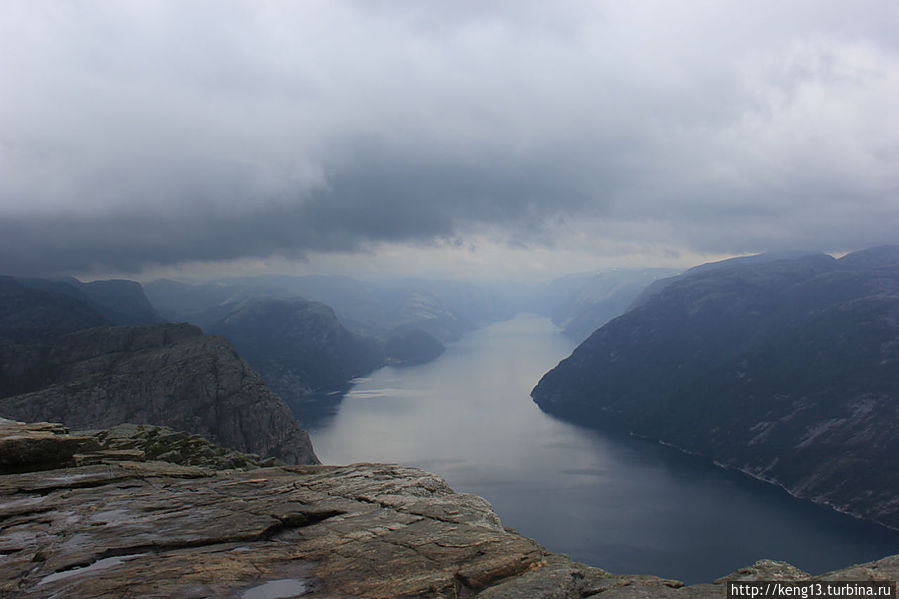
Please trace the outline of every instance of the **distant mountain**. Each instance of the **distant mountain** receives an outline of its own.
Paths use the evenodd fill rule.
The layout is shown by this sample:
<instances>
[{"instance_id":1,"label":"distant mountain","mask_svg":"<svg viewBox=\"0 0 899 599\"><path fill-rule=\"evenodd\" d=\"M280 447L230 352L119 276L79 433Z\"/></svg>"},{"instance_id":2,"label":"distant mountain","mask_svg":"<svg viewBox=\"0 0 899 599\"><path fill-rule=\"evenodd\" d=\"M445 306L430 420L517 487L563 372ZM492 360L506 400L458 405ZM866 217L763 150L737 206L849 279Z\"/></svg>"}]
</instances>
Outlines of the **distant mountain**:
<instances>
[{"instance_id":1,"label":"distant mountain","mask_svg":"<svg viewBox=\"0 0 899 599\"><path fill-rule=\"evenodd\" d=\"M217 285L236 290L253 297L266 297L299 298L323 303L331 307L342 324L354 332L368 337L383 338L389 326L388 322L391 318L388 309L379 302L369 285L351 277L318 275L294 276L267 275L248 277L231 277L205 284L205 286Z\"/></svg>"},{"instance_id":2,"label":"distant mountain","mask_svg":"<svg viewBox=\"0 0 899 599\"><path fill-rule=\"evenodd\" d=\"M381 344L348 331L338 320L332 309L324 304L297 299L258 298L228 305L229 312L207 327L208 331L228 338L253 367L257 369L273 389L288 401L310 394L344 389L350 379L369 372L384 363L385 358Z\"/></svg>"},{"instance_id":3,"label":"distant mountain","mask_svg":"<svg viewBox=\"0 0 899 599\"><path fill-rule=\"evenodd\" d=\"M109 324L117 325L159 323L165 320L152 306L139 283L127 280L104 280L85 283L73 278L50 280L20 277L17 281L25 287L64 294L86 303L104 317Z\"/></svg>"},{"instance_id":4,"label":"distant mountain","mask_svg":"<svg viewBox=\"0 0 899 599\"><path fill-rule=\"evenodd\" d=\"M271 297L299 297L331 306L342 323L353 332L385 341L397 327L410 326L419 328L444 343L457 339L463 334L486 324L512 315L508 307L490 290L470 283L416 278L375 282L362 281L344 276L311 275L298 277L282 276L267 276L224 279L207 285L220 285L233 291Z\"/></svg>"},{"instance_id":5,"label":"distant mountain","mask_svg":"<svg viewBox=\"0 0 899 599\"><path fill-rule=\"evenodd\" d=\"M27 287L12 277L0 276L0 339L19 342L65 334L79 329L109 324L107 319L86 302L75 298L70 295L54 291L44 291Z\"/></svg>"},{"instance_id":6,"label":"distant mountain","mask_svg":"<svg viewBox=\"0 0 899 599\"><path fill-rule=\"evenodd\" d=\"M548 286L548 293L555 297L550 300L548 310L553 322L561 327L566 335L580 342L587 338L591 333L612 319L624 313L644 289L653 282L665 277L673 276L679 272L673 269L650 268L646 269L610 269L586 275L574 275L551 282Z\"/></svg>"},{"instance_id":7,"label":"distant mountain","mask_svg":"<svg viewBox=\"0 0 899 599\"><path fill-rule=\"evenodd\" d=\"M143 286L147 297L154 308L170 322L190 322L204 328L216 321L233 309L233 305L260 296L268 297L276 294L275 290L266 290L261 293L242 286L219 283L190 284L163 279L147 283Z\"/></svg>"},{"instance_id":8,"label":"distant mountain","mask_svg":"<svg viewBox=\"0 0 899 599\"><path fill-rule=\"evenodd\" d=\"M471 324L457 327L457 317L440 305L439 298L424 299L410 290L390 287L397 297L386 296L384 291L347 277L283 277L268 276L232 279L193 285L163 280L146 284L147 294L159 311L171 319L189 321L202 327L204 331L225 336L263 377L270 387L286 401L298 418L311 427L333 415L352 379L385 365L421 364L442 354L443 345L429 332L408 322L427 323L427 331L438 330L444 337L451 337ZM340 320L332 307L320 301L310 301L299 296L300 292L332 301L344 311ZM352 327L343 326L346 321L356 324Z\"/></svg>"},{"instance_id":9,"label":"distant mountain","mask_svg":"<svg viewBox=\"0 0 899 599\"><path fill-rule=\"evenodd\" d=\"M150 282L144 288L153 305L168 319L195 323L206 331L227 337L280 395L305 419L316 417L303 406L322 395L346 390L349 381L384 364L421 364L437 357L444 351L443 343L487 323L509 315L503 303L490 292L471 284L418 279L373 283L340 276L265 276L226 279L194 285L165 280Z\"/></svg>"},{"instance_id":10,"label":"distant mountain","mask_svg":"<svg viewBox=\"0 0 899 599\"><path fill-rule=\"evenodd\" d=\"M899 410L899 250L894 246L850 254L839 260L819 253L800 257L727 261L690 271L666 281L633 309L599 329L538 383L531 395L544 411L592 426L615 427L660 440L784 486L794 494L899 528L899 508L893 500L899 484L899 439L892 430Z\"/></svg>"},{"instance_id":11,"label":"distant mountain","mask_svg":"<svg viewBox=\"0 0 899 599\"><path fill-rule=\"evenodd\" d=\"M428 362L440 356L445 350L445 346L432 336L423 330L412 327L400 327L391 334L384 346L384 351L389 363L400 366L409 366Z\"/></svg>"},{"instance_id":12,"label":"distant mountain","mask_svg":"<svg viewBox=\"0 0 899 599\"><path fill-rule=\"evenodd\" d=\"M93 428L111 426L125 422L163 425L192 432L240 450L275 456L293 464L317 462L308 438L282 400L273 393L224 338L204 336L198 328L188 325L155 324L113 327L88 304L72 295L23 285L8 277L0 277L0 416L15 419L60 421L74 428Z\"/></svg>"},{"instance_id":13,"label":"distant mountain","mask_svg":"<svg viewBox=\"0 0 899 599\"><path fill-rule=\"evenodd\" d=\"M488 287L465 282L418 279L408 279L383 288L382 294L391 297L398 295L406 299L397 326L406 325L420 328L442 342L454 341L464 334L491 323L513 317L514 313L502 299Z\"/></svg>"}]
</instances>

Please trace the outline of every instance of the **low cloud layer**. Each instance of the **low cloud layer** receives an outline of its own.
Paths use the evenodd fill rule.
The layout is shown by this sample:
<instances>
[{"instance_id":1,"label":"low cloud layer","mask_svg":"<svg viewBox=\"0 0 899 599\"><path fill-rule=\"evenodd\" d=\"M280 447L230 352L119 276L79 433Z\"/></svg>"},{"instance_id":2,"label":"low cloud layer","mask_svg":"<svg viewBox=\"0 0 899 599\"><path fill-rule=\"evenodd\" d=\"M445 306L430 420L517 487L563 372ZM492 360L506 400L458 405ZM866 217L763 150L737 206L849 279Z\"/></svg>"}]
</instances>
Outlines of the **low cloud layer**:
<instances>
[{"instance_id":1,"label":"low cloud layer","mask_svg":"<svg viewBox=\"0 0 899 599\"><path fill-rule=\"evenodd\" d=\"M899 215L899 136L894 107L899 101L899 52L893 2L740 2L735 0L676 7L668 2L627 3L463 2L440 4L413 2L19 2L6 7L0 19L0 272L43 274L140 270L157 265L330 252L377 252L380 244L462 243L486 233L513 246L582 249L644 243L677 251L717 254L795 247L850 249L894 241Z\"/></svg>"}]
</instances>

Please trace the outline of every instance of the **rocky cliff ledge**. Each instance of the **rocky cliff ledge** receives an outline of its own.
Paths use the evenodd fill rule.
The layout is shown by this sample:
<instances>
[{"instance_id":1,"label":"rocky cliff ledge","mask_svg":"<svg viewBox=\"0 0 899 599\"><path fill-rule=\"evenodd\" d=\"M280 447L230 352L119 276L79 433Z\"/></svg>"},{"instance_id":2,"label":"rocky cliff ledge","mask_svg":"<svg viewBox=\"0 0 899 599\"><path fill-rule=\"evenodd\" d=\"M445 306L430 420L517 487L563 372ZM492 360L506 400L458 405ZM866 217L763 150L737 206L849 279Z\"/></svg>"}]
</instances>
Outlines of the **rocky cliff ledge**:
<instances>
[{"instance_id":1,"label":"rocky cliff ledge","mask_svg":"<svg viewBox=\"0 0 899 599\"><path fill-rule=\"evenodd\" d=\"M416 469L390 465L260 467L247 461L236 468L221 469L225 462L206 462L206 467L185 465L191 456L216 453L215 447L197 437L185 445L185 437L152 427L118 427L116 431L71 435L62 427L45 424L31 425L0 421L0 463L16 462L16 457L39 454L56 456L21 468L29 471L0 476L0 596L33 597L238 597L243 599L309 596L324 598L473 597L484 599L548 598L724 597L723 579L714 584L689 586L650 576L614 575L547 552L534 541L506 528L484 499L453 492L441 478ZM899 575L899 556L818 577L837 580L895 580ZM760 562L725 578L746 580L809 578L806 574L784 563ZM183 464L147 459L149 449L159 458L180 454Z\"/></svg>"},{"instance_id":2,"label":"rocky cliff ledge","mask_svg":"<svg viewBox=\"0 0 899 599\"><path fill-rule=\"evenodd\" d=\"M83 329L36 345L0 347L0 375L10 388L19 388L18 394L3 397L5 389L0 389L0 415L25 421L56 420L73 429L104 428L127 422L162 425L194 433L237 450L276 457L288 463L318 463L308 437L285 404L224 338L204 335L197 327L185 324L159 324ZM32 388L27 385L29 381L39 381Z\"/></svg>"}]
</instances>

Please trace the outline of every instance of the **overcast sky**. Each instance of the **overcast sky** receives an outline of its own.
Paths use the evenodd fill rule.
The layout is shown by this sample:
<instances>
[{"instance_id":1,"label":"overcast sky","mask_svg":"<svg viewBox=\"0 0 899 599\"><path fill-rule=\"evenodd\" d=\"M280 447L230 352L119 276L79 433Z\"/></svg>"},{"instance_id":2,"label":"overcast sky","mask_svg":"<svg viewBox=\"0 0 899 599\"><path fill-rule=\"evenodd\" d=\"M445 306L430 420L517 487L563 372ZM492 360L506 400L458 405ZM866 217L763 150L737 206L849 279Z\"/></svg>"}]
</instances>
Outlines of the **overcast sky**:
<instances>
[{"instance_id":1,"label":"overcast sky","mask_svg":"<svg viewBox=\"0 0 899 599\"><path fill-rule=\"evenodd\" d=\"M539 274L616 265L684 265L720 256L788 248L813 248L838 252L899 241L899 6L895 0L529 1L424 0L168 1L0 0L0 272L18 274L132 275L318 271L489 276Z\"/></svg>"}]
</instances>

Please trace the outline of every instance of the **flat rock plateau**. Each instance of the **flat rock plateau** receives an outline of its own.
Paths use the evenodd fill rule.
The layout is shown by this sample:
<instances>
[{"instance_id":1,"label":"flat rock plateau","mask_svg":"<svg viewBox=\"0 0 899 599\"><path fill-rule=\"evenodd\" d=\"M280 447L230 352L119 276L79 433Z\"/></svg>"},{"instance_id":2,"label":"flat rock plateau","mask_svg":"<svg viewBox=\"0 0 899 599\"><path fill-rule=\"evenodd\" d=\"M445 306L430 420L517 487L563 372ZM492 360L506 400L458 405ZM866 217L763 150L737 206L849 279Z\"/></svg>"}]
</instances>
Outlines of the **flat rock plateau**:
<instances>
[{"instance_id":1,"label":"flat rock plateau","mask_svg":"<svg viewBox=\"0 0 899 599\"><path fill-rule=\"evenodd\" d=\"M506 528L484 498L452 491L442 478L415 468L378 464L288 466L218 447L199 437L149 425L126 425L107 430L70 434L64 426L46 423L26 424L0 419L0 597L73 598L131 597L268 599L307 596L319 598L367 597L518 598L725 597L725 580L811 579L809 575L783 562L762 561L709 584L689 586L652 576L616 575L546 552L537 542ZM899 576L899 555L817 577L821 580L896 580Z\"/></svg>"}]
</instances>

